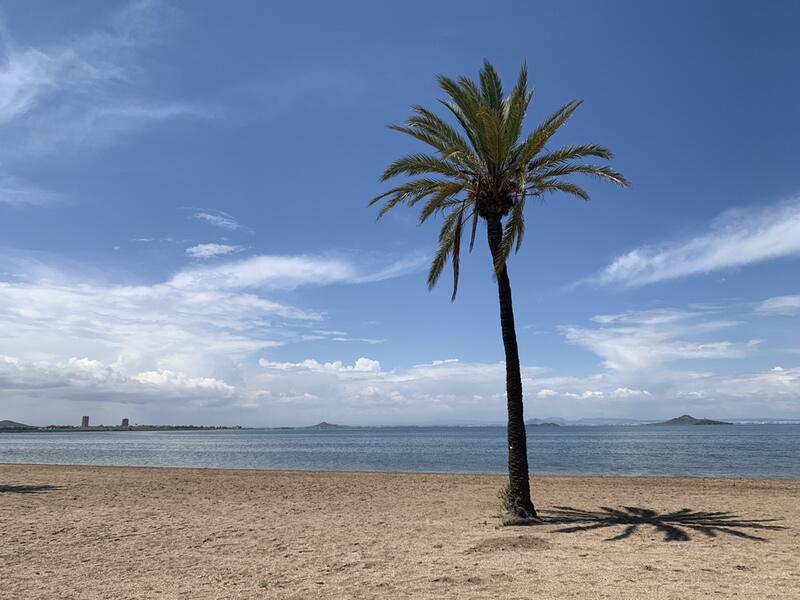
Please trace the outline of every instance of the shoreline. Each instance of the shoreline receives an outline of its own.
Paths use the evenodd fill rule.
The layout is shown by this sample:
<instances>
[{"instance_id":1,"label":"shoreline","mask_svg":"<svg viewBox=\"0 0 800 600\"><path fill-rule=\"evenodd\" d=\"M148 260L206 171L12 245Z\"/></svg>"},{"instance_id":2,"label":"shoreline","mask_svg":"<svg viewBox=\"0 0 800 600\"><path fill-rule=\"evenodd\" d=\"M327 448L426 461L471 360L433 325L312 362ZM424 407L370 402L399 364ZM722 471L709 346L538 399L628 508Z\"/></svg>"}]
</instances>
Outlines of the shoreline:
<instances>
[{"instance_id":1,"label":"shoreline","mask_svg":"<svg viewBox=\"0 0 800 600\"><path fill-rule=\"evenodd\" d=\"M0 541L0 597L33 599L148 600L155 597L198 600L279 598L283 600L373 598L429 599L540 598L698 600L717 594L725 598L784 600L795 597L800 587L800 516L794 508L800 493L800 481L704 478L533 476L533 495L545 524L528 527L501 527L502 515L497 493L506 478L501 475L444 474L0 464L0 520L5 526Z\"/></svg>"},{"instance_id":2,"label":"shoreline","mask_svg":"<svg viewBox=\"0 0 800 600\"><path fill-rule=\"evenodd\" d=\"M236 467L162 465L67 463L5 462L0 461L0 468L21 466L40 467L68 467L98 469L141 469L212 472L255 473L307 474L382 475L486 477L506 478L508 473L501 471L493 472L471 471L409 471L395 470L305 469ZM529 472L530 479L564 478L583 479L663 480L690 480L695 481L710 480L766 482L800 482L800 477L765 476L761 477L747 476L697 475L639 475L605 474L545 473Z\"/></svg>"}]
</instances>

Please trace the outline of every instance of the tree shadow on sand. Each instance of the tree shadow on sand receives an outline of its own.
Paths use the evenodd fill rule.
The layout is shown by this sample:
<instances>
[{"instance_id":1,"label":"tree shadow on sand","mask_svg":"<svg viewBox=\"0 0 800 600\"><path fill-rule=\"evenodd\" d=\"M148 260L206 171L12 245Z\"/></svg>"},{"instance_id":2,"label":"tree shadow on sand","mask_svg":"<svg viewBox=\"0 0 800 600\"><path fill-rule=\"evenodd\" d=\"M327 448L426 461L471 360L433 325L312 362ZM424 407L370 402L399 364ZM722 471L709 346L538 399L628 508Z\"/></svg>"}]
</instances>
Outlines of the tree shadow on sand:
<instances>
[{"instance_id":1,"label":"tree shadow on sand","mask_svg":"<svg viewBox=\"0 0 800 600\"><path fill-rule=\"evenodd\" d=\"M11 493L28 494L41 493L59 489L61 487L47 484L39 485L4 485L0 484L0 493Z\"/></svg>"},{"instance_id":2,"label":"tree shadow on sand","mask_svg":"<svg viewBox=\"0 0 800 600\"><path fill-rule=\"evenodd\" d=\"M746 519L729 512L708 512L696 511L686 508L667 513L659 513L650 509L638 507L623 507L619 509L604 507L597 511L590 511L560 506L548 511L542 511L542 516L547 524L568 525L555 530L556 533L569 533L609 528L624 527L623 531L603 541L616 541L626 539L642 528L651 527L664 534L663 541L690 541L692 532L699 532L708 537L716 537L721 534L758 541L767 541L753 532L781 530L786 528L772 523L780 519Z\"/></svg>"}]
</instances>

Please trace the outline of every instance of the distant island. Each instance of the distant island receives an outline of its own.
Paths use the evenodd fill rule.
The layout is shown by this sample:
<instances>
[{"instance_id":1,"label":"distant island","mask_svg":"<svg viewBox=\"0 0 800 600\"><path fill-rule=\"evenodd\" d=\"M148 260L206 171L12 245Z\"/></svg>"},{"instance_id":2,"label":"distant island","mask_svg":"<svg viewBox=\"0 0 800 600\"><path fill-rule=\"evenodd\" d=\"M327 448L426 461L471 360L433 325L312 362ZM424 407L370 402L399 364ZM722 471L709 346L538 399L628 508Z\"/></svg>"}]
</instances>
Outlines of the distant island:
<instances>
[{"instance_id":1,"label":"distant island","mask_svg":"<svg viewBox=\"0 0 800 600\"><path fill-rule=\"evenodd\" d=\"M525 422L526 426L532 426L553 427L559 427L561 424L551 421L535 418L534 419L530 419Z\"/></svg>"},{"instance_id":2,"label":"distant island","mask_svg":"<svg viewBox=\"0 0 800 600\"><path fill-rule=\"evenodd\" d=\"M655 423L653 425L666 426L676 426L699 425L731 425L732 423L714 420L705 418L699 419L693 417L689 415L684 415L666 421Z\"/></svg>"},{"instance_id":3,"label":"distant island","mask_svg":"<svg viewBox=\"0 0 800 600\"><path fill-rule=\"evenodd\" d=\"M324 430L347 429L358 428L353 426L330 423L323 421L314 425L306 426L285 426L273 427L267 428L274 430Z\"/></svg>"}]
</instances>

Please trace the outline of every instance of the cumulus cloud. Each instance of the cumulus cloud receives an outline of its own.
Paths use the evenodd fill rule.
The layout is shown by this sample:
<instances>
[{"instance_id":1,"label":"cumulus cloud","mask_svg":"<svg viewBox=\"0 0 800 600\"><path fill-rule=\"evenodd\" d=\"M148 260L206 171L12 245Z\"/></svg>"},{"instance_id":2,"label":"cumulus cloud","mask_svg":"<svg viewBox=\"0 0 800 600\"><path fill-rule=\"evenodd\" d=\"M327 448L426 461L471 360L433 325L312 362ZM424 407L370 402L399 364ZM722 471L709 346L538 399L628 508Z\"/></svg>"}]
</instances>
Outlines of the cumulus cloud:
<instances>
[{"instance_id":1,"label":"cumulus cloud","mask_svg":"<svg viewBox=\"0 0 800 600\"><path fill-rule=\"evenodd\" d=\"M754 372L746 365L732 375L729 367L718 373L715 362L722 360L736 360L756 352L763 344L758 340L741 340L741 330L749 324L738 321L719 318L725 307L695 306L691 309L655 309L594 316L591 325L562 327L561 332L566 341L585 348L601 358L604 369L581 376L561 376L542 373L524 382L529 398L533 392L538 415L591 416L623 416L641 418L668 418L682 413L708 415L724 418L775 418L800 416L800 371L795 367L780 367ZM740 338L731 341L726 336Z\"/></svg>"},{"instance_id":2,"label":"cumulus cloud","mask_svg":"<svg viewBox=\"0 0 800 600\"><path fill-rule=\"evenodd\" d=\"M611 391L596 390L587 390L580 392L558 391L548 388L543 388L538 391L536 395L539 399L556 398L565 398L583 400L618 399L619 398L637 398L650 397L651 393L646 390L632 389L624 387L619 387Z\"/></svg>"},{"instance_id":3,"label":"cumulus cloud","mask_svg":"<svg viewBox=\"0 0 800 600\"><path fill-rule=\"evenodd\" d=\"M356 360L354 364L350 365L344 364L340 361L321 363L313 359L307 359L299 363L283 362L272 362L263 358L259 360L259 365L266 369L284 371L301 371L305 370L341 374L364 373L375 373L381 370L379 361L361 357Z\"/></svg>"},{"instance_id":4,"label":"cumulus cloud","mask_svg":"<svg viewBox=\"0 0 800 600\"><path fill-rule=\"evenodd\" d=\"M203 275L201 269L187 269L167 281L134 285L112 284L85 279L90 272L84 266L63 261L59 264L48 264L44 255L6 252L0 261L0 266L15 274L0 282L0 390L15 390L14 402L23 399L153 403L159 398L173 398L173 408L194 401L225 403L235 406L260 406L257 400L270 390L251 385L253 371L262 376L267 369L257 364L257 356L270 348L303 341L311 335L330 341L383 341L352 336L343 330L319 328L326 318L322 312L300 308L265 297L264 289L287 288L285 266L315 262L303 256L298 264L289 257L279 257L277 270L251 280L238 261ZM335 276L318 281L327 263L308 267L302 276L294 276L288 287L326 283L359 283L368 279L369 270L350 260L340 259L336 264ZM342 361L293 363L275 363L270 370L281 368L288 372L320 372L356 376L380 371L380 363L362 357L350 365ZM308 400L307 390L289 391L280 398L285 405L294 396ZM214 276L234 272L238 277Z\"/></svg>"},{"instance_id":5,"label":"cumulus cloud","mask_svg":"<svg viewBox=\"0 0 800 600\"><path fill-rule=\"evenodd\" d=\"M667 280L753 264L782 257L800 255L800 196L777 204L733 210L725 213L716 219L705 233L693 238L656 245L643 246L618 257L590 281L598 284L631 287L645 285Z\"/></svg>"},{"instance_id":6,"label":"cumulus cloud","mask_svg":"<svg viewBox=\"0 0 800 600\"><path fill-rule=\"evenodd\" d=\"M207 394L217 397L222 396L233 396L236 390L233 386L221 380L207 377L190 377L184 374L166 370L150 371L140 373L133 376L133 380L143 385L148 386L160 393L167 392L176 392L181 394L185 392Z\"/></svg>"},{"instance_id":7,"label":"cumulus cloud","mask_svg":"<svg viewBox=\"0 0 800 600\"><path fill-rule=\"evenodd\" d=\"M186 249L186 254L192 258L201 259L207 259L230 254L239 251L241 247L232 245L215 243L205 243L193 246Z\"/></svg>"},{"instance_id":8,"label":"cumulus cloud","mask_svg":"<svg viewBox=\"0 0 800 600\"><path fill-rule=\"evenodd\" d=\"M378 360L362 357L349 364L342 361L323 362L311 358L298 362L280 362L262 358L259 362L262 372L251 380L252 388L260 390L254 402L264 401L271 406L273 417L285 421L311 420L325 417L355 423L376 423L453 422L475 420L502 419L505 408L504 382L505 370L502 363L466 363L451 358L401 369L384 370ZM525 368L524 372L529 376L537 370Z\"/></svg>"},{"instance_id":9,"label":"cumulus cloud","mask_svg":"<svg viewBox=\"0 0 800 600\"><path fill-rule=\"evenodd\" d=\"M304 266L309 257L279 257L277 271L252 278L238 274L243 260L223 264L222 274L232 271L238 276L200 277L202 284L183 284L183 271L166 281L132 286L85 281L86 269L53 267L39 257L26 263L20 258L7 268L22 274L0 284L0 388L7 410L41 408L48 420L56 406L62 415L77 410L69 405L91 403L91 414L101 406L136 404L136 416L148 407L158 420L183 408L181 422L200 416L206 422L229 422L255 425L308 424L322 419L356 424L502 422L505 414L505 365L501 362L465 362L452 357L405 367L387 367L373 355L294 358L299 347L286 345L312 338L329 341L361 339L328 322L323 313L270 300L268 290L319 284L320 265L309 266L301 277L290 279L282 259L299 258ZM687 411L721 416L794 415L800 411L797 366L785 365L761 372L720 375L709 368L708 359L734 359L754 351L756 343L733 338L739 322L721 318L718 309L697 307L690 309L664 309L597 315L585 325L562 328L565 340L596 353L605 367L582 376L564 375L528 365L522 368L527 416L673 416ZM341 259L328 283L358 283L387 270ZM689 362L689 369L675 367ZM206 412L191 412L201 406Z\"/></svg>"},{"instance_id":10,"label":"cumulus cloud","mask_svg":"<svg viewBox=\"0 0 800 600\"><path fill-rule=\"evenodd\" d=\"M74 357L64 360L28 360L0 355L0 389L8 391L53 390L61 397L83 400L90 399L106 399L110 394L118 402L143 402L156 400L175 395L187 400L202 398L217 399L234 396L235 388L221 380L207 377L192 377L168 370L150 371L129 375L114 365L91 359Z\"/></svg>"},{"instance_id":11,"label":"cumulus cloud","mask_svg":"<svg viewBox=\"0 0 800 600\"><path fill-rule=\"evenodd\" d=\"M252 406L269 406L272 417L282 422L307 423L322 419L353 423L488 422L503 423L505 416L505 368L503 363L466 362L455 359L439 360L406 368L384 369L377 360L362 358L352 363L337 361L324 362L311 358L296 362L280 362L263 358L258 362L263 372L250 380ZM734 376L703 372L657 370L645 373L608 370L581 377L553 375L543 368L522 366L526 417L558 415L569 418L605 416L623 416L643 418L666 418L685 413L713 414L721 417L782 416L800 415L800 369L781 368ZM646 380L652 387L641 386Z\"/></svg>"},{"instance_id":12,"label":"cumulus cloud","mask_svg":"<svg viewBox=\"0 0 800 600\"><path fill-rule=\"evenodd\" d=\"M757 306L757 311L766 314L793 315L800 314L800 295L786 295L769 298L763 301Z\"/></svg>"},{"instance_id":13,"label":"cumulus cloud","mask_svg":"<svg viewBox=\"0 0 800 600\"><path fill-rule=\"evenodd\" d=\"M646 390L632 389L625 387L618 387L610 394L612 397L619 398L644 397L651 396L650 392Z\"/></svg>"}]
</instances>

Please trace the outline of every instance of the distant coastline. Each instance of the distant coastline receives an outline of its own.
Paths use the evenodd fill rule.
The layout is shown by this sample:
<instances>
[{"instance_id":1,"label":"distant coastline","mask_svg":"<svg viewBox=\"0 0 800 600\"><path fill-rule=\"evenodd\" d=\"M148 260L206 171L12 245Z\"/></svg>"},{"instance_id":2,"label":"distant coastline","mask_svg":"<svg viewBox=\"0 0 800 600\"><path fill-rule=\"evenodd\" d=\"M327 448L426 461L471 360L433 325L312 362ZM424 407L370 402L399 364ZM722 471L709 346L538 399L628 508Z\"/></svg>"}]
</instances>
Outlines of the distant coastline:
<instances>
[{"instance_id":1,"label":"distant coastline","mask_svg":"<svg viewBox=\"0 0 800 600\"><path fill-rule=\"evenodd\" d=\"M85 427L62 425L50 425L39 427L35 426L13 427L0 427L0 433L48 433L57 432L61 433L104 432L148 432L167 431L171 432L180 431L226 431L248 429L240 426L210 426L188 425L136 425L123 427L121 426L106 426L102 425Z\"/></svg>"},{"instance_id":2,"label":"distant coastline","mask_svg":"<svg viewBox=\"0 0 800 600\"><path fill-rule=\"evenodd\" d=\"M323 421L314 425L296 426L252 426L230 425L92 425L85 427L74 425L59 425L35 426L7 420L0 422L0 433L71 432L115 432L136 431L140 432L179 431L250 431L258 430L275 431L323 431L377 429L475 428L490 427L504 427L504 423L483 423L392 425L351 425L330 423ZM800 419L771 419L761 418L720 420L700 419L684 415L667 421L648 419L584 418L576 420L568 420L557 417L543 419L533 418L526 421L526 426L538 428L581 427L612 427L667 426L724 425L800 425Z\"/></svg>"}]
</instances>

